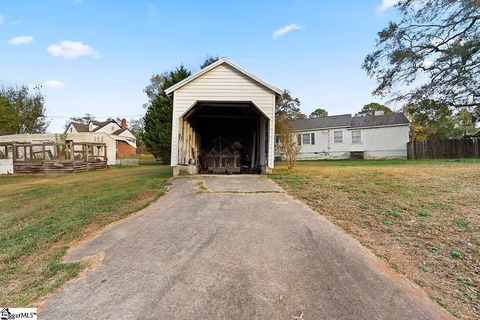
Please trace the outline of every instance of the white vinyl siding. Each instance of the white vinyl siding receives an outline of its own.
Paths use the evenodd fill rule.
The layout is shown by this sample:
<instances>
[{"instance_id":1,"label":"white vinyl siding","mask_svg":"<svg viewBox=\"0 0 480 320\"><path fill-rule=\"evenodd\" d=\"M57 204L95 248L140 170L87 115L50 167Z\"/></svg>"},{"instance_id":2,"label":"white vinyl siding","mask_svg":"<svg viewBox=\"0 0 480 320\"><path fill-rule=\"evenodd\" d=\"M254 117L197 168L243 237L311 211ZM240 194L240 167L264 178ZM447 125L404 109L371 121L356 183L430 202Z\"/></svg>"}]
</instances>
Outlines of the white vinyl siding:
<instances>
[{"instance_id":1,"label":"white vinyl siding","mask_svg":"<svg viewBox=\"0 0 480 320\"><path fill-rule=\"evenodd\" d=\"M225 63L219 65L213 69L202 75L175 91L173 96L174 104L172 128L172 152L171 165L175 167L178 163L179 135L181 133L180 122L182 116L199 101L208 101L251 102L269 119L268 132L268 137L274 137L275 92L267 88L251 78L229 65ZM273 168L273 161L274 139L268 139L269 147L268 162L268 166Z\"/></svg>"},{"instance_id":2,"label":"white vinyl siding","mask_svg":"<svg viewBox=\"0 0 480 320\"><path fill-rule=\"evenodd\" d=\"M334 143L343 143L343 132L341 131L334 131Z\"/></svg>"},{"instance_id":3,"label":"white vinyl siding","mask_svg":"<svg viewBox=\"0 0 480 320\"><path fill-rule=\"evenodd\" d=\"M360 144L361 142L361 131L359 130L353 130L352 132L351 130L352 140L352 144Z\"/></svg>"},{"instance_id":4,"label":"white vinyl siding","mask_svg":"<svg viewBox=\"0 0 480 320\"><path fill-rule=\"evenodd\" d=\"M350 152L364 152L365 159L407 158L407 144L409 140L409 124L405 125L378 127L374 128L352 129L347 128L343 129L337 128L312 130L315 134L315 145L302 145L301 147L299 159L305 160L328 159L350 159ZM343 143L335 143L335 131L342 131ZM357 135L361 143L352 143L352 131L359 131L361 134L353 134L353 136ZM301 140L302 137L301 132L296 133Z\"/></svg>"}]
</instances>

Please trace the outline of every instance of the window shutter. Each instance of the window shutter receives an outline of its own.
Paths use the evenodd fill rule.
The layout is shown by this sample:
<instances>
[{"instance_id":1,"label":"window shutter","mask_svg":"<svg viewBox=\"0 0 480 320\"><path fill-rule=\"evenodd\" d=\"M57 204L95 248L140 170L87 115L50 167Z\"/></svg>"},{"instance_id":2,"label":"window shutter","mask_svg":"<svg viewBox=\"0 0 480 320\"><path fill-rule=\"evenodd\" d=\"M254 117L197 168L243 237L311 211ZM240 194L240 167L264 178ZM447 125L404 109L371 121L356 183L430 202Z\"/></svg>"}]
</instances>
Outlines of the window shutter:
<instances>
[{"instance_id":1,"label":"window shutter","mask_svg":"<svg viewBox=\"0 0 480 320\"><path fill-rule=\"evenodd\" d=\"M311 133L311 144L314 145L315 145L315 133Z\"/></svg>"},{"instance_id":2,"label":"window shutter","mask_svg":"<svg viewBox=\"0 0 480 320\"><path fill-rule=\"evenodd\" d=\"M301 145L302 139L302 138L301 134L298 134L297 137L297 141L298 145Z\"/></svg>"}]
</instances>

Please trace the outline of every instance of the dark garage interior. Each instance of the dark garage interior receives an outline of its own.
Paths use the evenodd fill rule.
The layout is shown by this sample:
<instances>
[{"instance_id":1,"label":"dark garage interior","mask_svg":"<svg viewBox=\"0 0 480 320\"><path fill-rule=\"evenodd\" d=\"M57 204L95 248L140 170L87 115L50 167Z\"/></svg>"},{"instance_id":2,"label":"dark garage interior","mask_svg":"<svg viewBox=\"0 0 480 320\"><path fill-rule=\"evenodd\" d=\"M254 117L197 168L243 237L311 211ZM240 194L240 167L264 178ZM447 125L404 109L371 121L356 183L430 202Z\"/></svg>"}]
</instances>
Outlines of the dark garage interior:
<instances>
[{"instance_id":1,"label":"dark garage interior","mask_svg":"<svg viewBox=\"0 0 480 320\"><path fill-rule=\"evenodd\" d=\"M188 137L192 146L192 159L198 159L197 165L202 173L262 173L265 156L261 157L261 152L265 153L268 143L266 128L267 119L252 103L225 103L199 102L184 116L196 138ZM263 135L260 130L264 130Z\"/></svg>"}]
</instances>

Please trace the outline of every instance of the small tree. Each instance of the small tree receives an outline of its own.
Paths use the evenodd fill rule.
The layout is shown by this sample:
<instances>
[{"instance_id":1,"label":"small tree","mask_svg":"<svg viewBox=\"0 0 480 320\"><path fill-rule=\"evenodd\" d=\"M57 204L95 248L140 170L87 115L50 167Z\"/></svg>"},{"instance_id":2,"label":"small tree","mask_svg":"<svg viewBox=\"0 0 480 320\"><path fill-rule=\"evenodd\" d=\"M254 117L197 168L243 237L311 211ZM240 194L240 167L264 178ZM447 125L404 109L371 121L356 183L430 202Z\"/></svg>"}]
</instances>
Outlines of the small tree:
<instances>
[{"instance_id":1,"label":"small tree","mask_svg":"<svg viewBox=\"0 0 480 320\"><path fill-rule=\"evenodd\" d=\"M416 104L411 104L405 107L405 111L411 122L411 140L418 141L422 141L432 139L455 139L460 138L466 134L474 133L476 129L473 120L472 114L465 108L451 108L448 104L428 99Z\"/></svg>"},{"instance_id":2,"label":"small tree","mask_svg":"<svg viewBox=\"0 0 480 320\"><path fill-rule=\"evenodd\" d=\"M393 113L393 111L389 108L386 106L376 102L373 102L366 105L364 105L362 109L357 115L374 115L376 111L382 111L386 114Z\"/></svg>"},{"instance_id":3,"label":"small tree","mask_svg":"<svg viewBox=\"0 0 480 320\"><path fill-rule=\"evenodd\" d=\"M219 57L217 56L209 56L211 55L207 56L203 63L200 66L201 69L203 69L213 63L219 60Z\"/></svg>"},{"instance_id":4,"label":"small tree","mask_svg":"<svg viewBox=\"0 0 480 320\"><path fill-rule=\"evenodd\" d=\"M291 120L285 116L283 115L276 118L276 129L277 135L279 142L277 147L279 148L280 152L284 157L287 164L287 169L290 170L293 168L299 156L301 146L297 144L296 140L296 136L291 127Z\"/></svg>"},{"instance_id":5,"label":"small tree","mask_svg":"<svg viewBox=\"0 0 480 320\"><path fill-rule=\"evenodd\" d=\"M22 86L0 87L0 133L5 134L22 134L45 133L49 123L46 116L46 109L44 105L44 97L40 91L40 87L35 87L32 91L26 85Z\"/></svg>"},{"instance_id":6,"label":"small tree","mask_svg":"<svg viewBox=\"0 0 480 320\"><path fill-rule=\"evenodd\" d=\"M298 98L293 98L288 90L284 90L281 96L276 105L275 112L276 117L283 116L291 120L306 119L306 116L301 112L300 107L300 102Z\"/></svg>"},{"instance_id":7,"label":"small tree","mask_svg":"<svg viewBox=\"0 0 480 320\"><path fill-rule=\"evenodd\" d=\"M138 152L143 153L144 151L144 144L142 138L144 131L144 123L143 118L139 119L131 119L129 122L129 128L130 132L134 135L136 139L136 143Z\"/></svg>"},{"instance_id":8,"label":"small tree","mask_svg":"<svg viewBox=\"0 0 480 320\"><path fill-rule=\"evenodd\" d=\"M318 108L312 112L309 116L309 118L318 118L327 117L329 112L322 108Z\"/></svg>"}]
</instances>

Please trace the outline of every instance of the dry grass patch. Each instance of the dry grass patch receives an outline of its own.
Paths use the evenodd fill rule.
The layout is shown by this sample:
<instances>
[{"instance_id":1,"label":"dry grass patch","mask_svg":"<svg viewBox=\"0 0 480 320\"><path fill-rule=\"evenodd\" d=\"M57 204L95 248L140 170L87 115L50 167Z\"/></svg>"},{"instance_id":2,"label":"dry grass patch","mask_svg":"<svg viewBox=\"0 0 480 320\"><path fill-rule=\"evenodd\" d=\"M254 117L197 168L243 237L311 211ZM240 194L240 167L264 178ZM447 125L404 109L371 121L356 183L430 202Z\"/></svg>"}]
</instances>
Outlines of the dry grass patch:
<instances>
[{"instance_id":1,"label":"dry grass patch","mask_svg":"<svg viewBox=\"0 0 480 320\"><path fill-rule=\"evenodd\" d=\"M171 169L165 166L142 166L126 168L113 168L109 170L58 176L0 176L0 223L2 227L0 233L0 305L13 307L28 305L58 288L81 272L85 266L83 262L67 263L61 262L69 244L96 232L106 225L144 207L164 193L167 180L171 175Z\"/></svg>"},{"instance_id":2,"label":"dry grass patch","mask_svg":"<svg viewBox=\"0 0 480 320\"><path fill-rule=\"evenodd\" d=\"M448 162L444 161L316 161L312 162L301 162L289 173L283 164L278 164L274 175L269 175L290 193L353 235L396 269L423 288L431 298L457 317L473 319L480 317L480 249L480 161Z\"/></svg>"}]
</instances>

